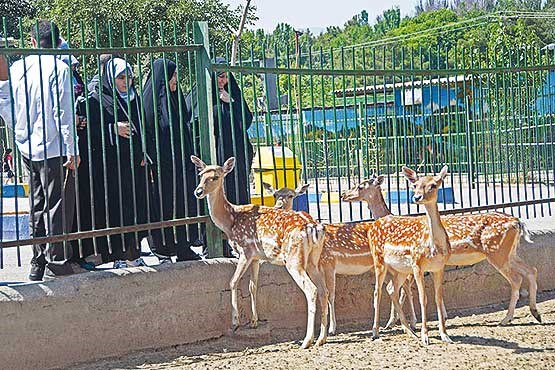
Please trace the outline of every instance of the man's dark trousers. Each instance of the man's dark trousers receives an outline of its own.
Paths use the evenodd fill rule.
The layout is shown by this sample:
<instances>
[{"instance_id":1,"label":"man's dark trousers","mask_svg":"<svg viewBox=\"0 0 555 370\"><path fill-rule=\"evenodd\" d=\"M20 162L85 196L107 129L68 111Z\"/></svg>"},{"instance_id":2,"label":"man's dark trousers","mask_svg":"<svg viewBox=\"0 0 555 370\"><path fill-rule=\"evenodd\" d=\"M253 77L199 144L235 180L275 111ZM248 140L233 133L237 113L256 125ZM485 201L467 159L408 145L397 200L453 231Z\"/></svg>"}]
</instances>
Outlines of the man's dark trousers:
<instances>
[{"instance_id":1,"label":"man's dark trousers","mask_svg":"<svg viewBox=\"0 0 555 370\"><path fill-rule=\"evenodd\" d=\"M60 235L71 231L75 205L75 180L70 171L63 167L66 157L56 157L47 160L33 161L23 158L30 177L29 184L30 221L29 219L31 233L33 237ZM55 242L57 243L39 244L33 245L33 256L40 263L47 263L47 268L55 275L62 275L71 274L73 270L67 261L72 257L72 249L69 242Z\"/></svg>"}]
</instances>

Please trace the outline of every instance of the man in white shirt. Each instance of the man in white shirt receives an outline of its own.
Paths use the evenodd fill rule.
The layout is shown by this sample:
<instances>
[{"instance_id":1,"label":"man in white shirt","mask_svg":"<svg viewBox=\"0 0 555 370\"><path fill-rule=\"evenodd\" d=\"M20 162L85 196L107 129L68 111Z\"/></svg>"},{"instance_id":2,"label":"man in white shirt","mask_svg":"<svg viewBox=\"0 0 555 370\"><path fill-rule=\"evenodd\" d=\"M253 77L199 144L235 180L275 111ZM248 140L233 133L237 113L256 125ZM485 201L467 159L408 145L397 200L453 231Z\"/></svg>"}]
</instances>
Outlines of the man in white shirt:
<instances>
[{"instance_id":1,"label":"man in white shirt","mask_svg":"<svg viewBox=\"0 0 555 370\"><path fill-rule=\"evenodd\" d=\"M80 163L72 107L72 97L71 74L68 65L52 55L32 55L16 62L8 70L6 58L0 57L0 114L9 128L13 129L16 143L30 176L30 224L33 237L50 236L62 234L70 231L75 203L75 182L72 174ZM68 242L33 245L34 256L31 262L30 280L42 280L45 270L53 276L70 274L74 271L67 261L71 256L71 248ZM53 22L42 21L31 29L31 38L34 47L49 48L57 47L60 42L59 29Z\"/></svg>"}]
</instances>

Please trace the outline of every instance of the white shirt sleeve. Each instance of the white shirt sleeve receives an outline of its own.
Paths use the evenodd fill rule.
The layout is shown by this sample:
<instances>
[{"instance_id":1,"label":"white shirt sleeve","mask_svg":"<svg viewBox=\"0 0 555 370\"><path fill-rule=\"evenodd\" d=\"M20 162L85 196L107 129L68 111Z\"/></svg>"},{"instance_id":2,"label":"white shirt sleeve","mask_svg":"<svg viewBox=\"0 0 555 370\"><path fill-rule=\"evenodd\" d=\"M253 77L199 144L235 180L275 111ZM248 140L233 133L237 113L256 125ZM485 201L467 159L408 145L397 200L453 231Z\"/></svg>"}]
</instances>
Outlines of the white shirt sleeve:
<instances>
[{"instance_id":1,"label":"white shirt sleeve","mask_svg":"<svg viewBox=\"0 0 555 370\"><path fill-rule=\"evenodd\" d=\"M0 115L8 128L12 129L13 121L12 105L12 101L10 95L10 88L9 81L0 81Z\"/></svg>"},{"instance_id":2,"label":"white shirt sleeve","mask_svg":"<svg viewBox=\"0 0 555 370\"><path fill-rule=\"evenodd\" d=\"M53 117L57 127L59 127L66 149L66 153L71 156L79 154L78 147L78 139L76 133L75 121L74 121L72 109L72 96L73 92L71 86L71 78L69 68L64 68L62 72L58 73L58 81L57 85L52 86L54 99L53 100Z\"/></svg>"}]
</instances>

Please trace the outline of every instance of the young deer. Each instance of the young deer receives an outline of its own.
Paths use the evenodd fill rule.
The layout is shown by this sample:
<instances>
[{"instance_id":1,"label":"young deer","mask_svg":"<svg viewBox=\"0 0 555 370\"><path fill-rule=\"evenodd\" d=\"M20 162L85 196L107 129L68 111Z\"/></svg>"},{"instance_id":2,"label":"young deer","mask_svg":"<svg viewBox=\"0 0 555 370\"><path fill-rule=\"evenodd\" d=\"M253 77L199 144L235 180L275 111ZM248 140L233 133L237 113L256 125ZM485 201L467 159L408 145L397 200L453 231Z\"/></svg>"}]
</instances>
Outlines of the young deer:
<instances>
[{"instance_id":1,"label":"young deer","mask_svg":"<svg viewBox=\"0 0 555 370\"><path fill-rule=\"evenodd\" d=\"M336 275L358 275L370 271L373 266L373 262L369 246L367 233L370 222L361 222L359 223L333 224L325 224L324 227L326 236L322 253L320 259L320 270L323 272L329 294L329 306L330 318L329 333L333 335L336 331L335 302ZM276 196L276 207L291 210L295 194L306 191L307 185L300 187L295 191L287 188L282 188L276 191L269 185L265 188ZM382 176L370 181L363 182L359 186L365 188L367 193L379 193L381 198L380 184L384 181ZM372 206L368 206L376 219L390 214L387 207ZM416 316L413 305L411 305L411 324L414 328L416 321ZM351 195L347 192L341 195L345 200ZM411 302L413 302L411 290L407 290Z\"/></svg>"},{"instance_id":2,"label":"young deer","mask_svg":"<svg viewBox=\"0 0 555 370\"><path fill-rule=\"evenodd\" d=\"M381 189L385 176L381 175L376 176L372 174L372 178L364 180L342 194L342 200L346 202L356 202L365 201L375 220L376 219L387 216L392 215L383 197ZM404 285L404 289L401 292L400 302L402 307L404 301L404 297L403 293L405 292L409 299L411 318L411 328L414 329L417 321L416 317L412 292L412 276L409 275ZM390 318L384 329L386 329L392 326L398 319L393 302L391 302ZM393 285L391 281L387 285L387 291L390 295L393 290ZM334 307L330 307L330 323L333 316L334 318ZM332 294L330 290L330 302L332 299ZM369 252L371 247L367 246ZM369 270L373 267L369 265Z\"/></svg>"},{"instance_id":3,"label":"young deer","mask_svg":"<svg viewBox=\"0 0 555 370\"><path fill-rule=\"evenodd\" d=\"M511 286L512 292L508 312L500 324L503 325L507 324L512 320L519 295L519 291L523 277L529 281L529 302L530 312L537 321L541 323L541 317L537 310L536 302L537 286L537 272L536 268L529 266L516 254L522 234L529 241L528 234L518 218L500 212L493 212L482 214L450 215L440 218L447 232L451 246L451 255L446 265L468 266L486 260L507 279ZM365 186L358 186L348 191L349 196L342 199L353 202L358 201L365 201L370 209L378 208L389 212L381 192L377 192ZM391 316L386 328L393 324L397 320L392 306ZM374 181L374 179L363 181L361 184ZM444 315L447 316L444 308Z\"/></svg>"},{"instance_id":4,"label":"young deer","mask_svg":"<svg viewBox=\"0 0 555 370\"><path fill-rule=\"evenodd\" d=\"M429 271L433 273L435 296L441 340L445 342L451 342L446 332L443 311L443 295L442 288L444 267L451 253L451 249L447 233L441 222L437 202L437 192L447 174L448 169L445 165L437 176L430 176L418 177L416 172L403 166L403 173L414 189L414 201L425 206L426 216L415 217L387 216L379 219L369 226L368 237L374 263L375 277L373 338L377 338L379 334L379 328L380 306L382 287L388 269L393 276L393 289L392 300L400 317L403 328L410 334L414 335L413 331L409 328L399 302L399 290L409 274L413 273L418 289L422 319L421 340L424 345L429 345L427 325L426 304L426 296L424 284L424 273Z\"/></svg>"},{"instance_id":5,"label":"young deer","mask_svg":"<svg viewBox=\"0 0 555 370\"><path fill-rule=\"evenodd\" d=\"M288 210L292 210L293 206L293 202L296 197L300 195L305 193L310 185L308 184L299 185L295 190L285 187L275 190L272 185L267 183L263 182L263 186L266 191L272 195L275 199L275 203L274 208L278 208Z\"/></svg>"},{"instance_id":6,"label":"young deer","mask_svg":"<svg viewBox=\"0 0 555 370\"><path fill-rule=\"evenodd\" d=\"M237 299L237 289L239 281L251 264L252 272L249 287L253 314L251 322L251 327L256 327L258 322L256 307L256 299L259 262L267 261L273 264L284 265L294 280L304 293L307 301L308 309L307 329L302 348L308 348L312 343L314 336L314 327L317 295L321 304L321 330L317 345L325 343L327 336L327 292L323 277L318 269L318 262L321 254L324 234L322 226L318 224L308 215L295 212L254 205L234 205L227 200L223 189L224 177L233 170L236 158L230 157L223 166L207 165L196 156L191 156L192 161L200 171L200 182L194 193L198 199L207 198L211 218L215 225L225 233L231 246L240 254L236 270L230 282L232 301L232 330L239 328L239 317Z\"/></svg>"}]
</instances>

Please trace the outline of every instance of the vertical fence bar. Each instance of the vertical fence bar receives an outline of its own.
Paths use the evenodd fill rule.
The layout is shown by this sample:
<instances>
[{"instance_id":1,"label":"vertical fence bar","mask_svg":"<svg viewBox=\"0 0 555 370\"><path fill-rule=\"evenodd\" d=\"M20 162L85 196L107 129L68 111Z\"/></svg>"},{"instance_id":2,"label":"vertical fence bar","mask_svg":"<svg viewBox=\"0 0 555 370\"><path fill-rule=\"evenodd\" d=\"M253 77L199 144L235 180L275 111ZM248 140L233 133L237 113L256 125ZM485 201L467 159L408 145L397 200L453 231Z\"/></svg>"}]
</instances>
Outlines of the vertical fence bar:
<instances>
[{"instance_id":1,"label":"vertical fence bar","mask_svg":"<svg viewBox=\"0 0 555 370\"><path fill-rule=\"evenodd\" d=\"M212 84L210 66L209 50L208 27L207 22L195 22L193 25L193 34L194 42L203 45L203 49L195 51L195 68L197 84L198 98L198 110L201 135L201 155L205 162L208 158L211 164L217 163L216 144L215 140L214 119L212 112ZM220 232L212 222L206 222L206 239L209 257L219 257L223 255L223 246Z\"/></svg>"}]
</instances>

